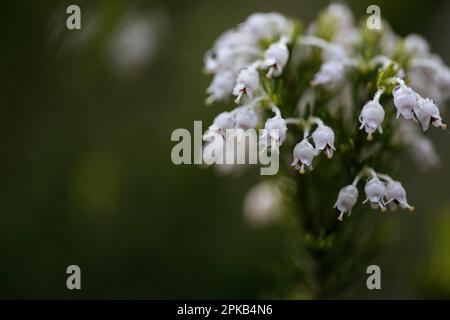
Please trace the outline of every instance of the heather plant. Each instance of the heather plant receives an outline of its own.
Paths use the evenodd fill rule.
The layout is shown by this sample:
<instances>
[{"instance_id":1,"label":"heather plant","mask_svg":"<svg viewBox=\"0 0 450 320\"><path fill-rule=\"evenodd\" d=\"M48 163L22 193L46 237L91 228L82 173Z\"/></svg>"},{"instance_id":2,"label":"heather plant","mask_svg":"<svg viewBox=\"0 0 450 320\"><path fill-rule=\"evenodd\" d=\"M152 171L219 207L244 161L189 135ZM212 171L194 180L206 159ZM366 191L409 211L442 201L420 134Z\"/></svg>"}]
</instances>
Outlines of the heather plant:
<instances>
[{"instance_id":1,"label":"heather plant","mask_svg":"<svg viewBox=\"0 0 450 320\"><path fill-rule=\"evenodd\" d=\"M251 129L265 129L259 138L265 141L266 151L280 155L280 172L274 177L260 177L263 181L250 191L243 207L246 220L256 225L281 220L289 235L289 254L279 273L287 285L278 294L285 297L312 297L321 298L339 295L358 275L365 271L364 260L376 252L386 238L386 232L379 228L379 219L369 219L374 213L405 212L405 219L413 219L414 203L407 198L405 187L396 179L396 171L404 154L409 152L421 168L427 169L438 165L438 158L432 142L423 134L432 127L446 128L441 116L445 101L450 96L450 70L437 55L431 53L426 40L415 34L403 38L394 33L384 20L381 29L370 30L364 21L356 24L350 10L342 4L331 4L308 26L277 13L257 13L250 16L242 23L221 35L204 58L205 72L212 75L212 81L208 89L206 103L228 109L219 113L205 135L221 134L228 129L238 129L243 133ZM240 170L241 165L216 165L217 169L229 171ZM205 139L205 150L209 151L216 142ZM211 164L211 154L205 155Z\"/></svg>"}]
</instances>

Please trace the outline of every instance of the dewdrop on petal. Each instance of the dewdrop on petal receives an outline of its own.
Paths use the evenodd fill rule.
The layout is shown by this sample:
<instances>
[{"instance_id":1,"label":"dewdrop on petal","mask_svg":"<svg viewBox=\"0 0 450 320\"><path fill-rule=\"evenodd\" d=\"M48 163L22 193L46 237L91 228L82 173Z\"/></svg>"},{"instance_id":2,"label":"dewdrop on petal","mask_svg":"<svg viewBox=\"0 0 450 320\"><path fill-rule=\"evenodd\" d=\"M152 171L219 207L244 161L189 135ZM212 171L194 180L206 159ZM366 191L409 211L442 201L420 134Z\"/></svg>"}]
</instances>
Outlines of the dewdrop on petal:
<instances>
[{"instance_id":1,"label":"dewdrop on petal","mask_svg":"<svg viewBox=\"0 0 450 320\"><path fill-rule=\"evenodd\" d=\"M387 210L386 209L383 203L383 199L386 194L386 187L384 183L377 177L373 177L366 183L365 188L366 199L362 202L365 203L369 201L372 208L376 208L379 207L383 212Z\"/></svg>"},{"instance_id":2,"label":"dewdrop on petal","mask_svg":"<svg viewBox=\"0 0 450 320\"><path fill-rule=\"evenodd\" d=\"M372 139L372 134L378 129L379 132L382 133L381 123L384 121L385 112L383 108L379 102L379 98L382 92L380 89L375 95L374 99L366 103L363 108L360 114L359 119L361 125L359 129L364 129L368 135L367 139L370 140Z\"/></svg>"},{"instance_id":3,"label":"dewdrop on petal","mask_svg":"<svg viewBox=\"0 0 450 320\"><path fill-rule=\"evenodd\" d=\"M431 123L433 126L438 127L446 128L446 125L442 123L442 119L438 108L432 100L427 98L428 99L421 99L419 102L419 108L416 114L417 118L421 124L424 131L426 131Z\"/></svg>"},{"instance_id":4,"label":"dewdrop on petal","mask_svg":"<svg viewBox=\"0 0 450 320\"><path fill-rule=\"evenodd\" d=\"M329 127L325 125L322 124L321 123L313 133L312 136L316 150L323 150L327 156L327 157L331 159L333 155L333 151L335 150L334 143L335 138L333 130Z\"/></svg>"},{"instance_id":5,"label":"dewdrop on petal","mask_svg":"<svg viewBox=\"0 0 450 320\"><path fill-rule=\"evenodd\" d=\"M351 214L351 210L356 203L357 201L358 196L358 192L357 188L353 185L349 185L347 186L342 188L339 192L337 200L334 206L336 208L340 211L340 215L338 216L338 220L342 221L344 213L348 212L348 216L349 215Z\"/></svg>"},{"instance_id":6,"label":"dewdrop on petal","mask_svg":"<svg viewBox=\"0 0 450 320\"><path fill-rule=\"evenodd\" d=\"M264 60L261 67L268 68L270 69L267 73L267 78L271 78L273 76L279 76L287 62L289 57L289 52L287 47L284 42L281 41L276 43L271 44L264 54Z\"/></svg>"},{"instance_id":7,"label":"dewdrop on petal","mask_svg":"<svg viewBox=\"0 0 450 320\"><path fill-rule=\"evenodd\" d=\"M397 110L396 119L401 115L406 119L412 119L414 116L414 112L418 107L418 103L417 99L416 94L412 89L402 83L393 90L393 96L394 104Z\"/></svg>"},{"instance_id":8,"label":"dewdrop on petal","mask_svg":"<svg viewBox=\"0 0 450 320\"><path fill-rule=\"evenodd\" d=\"M258 89L259 85L259 75L257 70L253 67L249 67L241 70L236 80L236 84L233 90L233 95L238 96L235 100L236 103L240 103L241 98L245 95L250 96L248 97L253 97L254 92Z\"/></svg>"},{"instance_id":9,"label":"dewdrop on petal","mask_svg":"<svg viewBox=\"0 0 450 320\"><path fill-rule=\"evenodd\" d=\"M395 209L398 204L402 209L407 209L412 212L414 209L414 207L408 204L406 196L406 192L401 183L397 181L390 181L387 183L386 198L387 199L386 203L391 205L393 210Z\"/></svg>"},{"instance_id":10,"label":"dewdrop on petal","mask_svg":"<svg viewBox=\"0 0 450 320\"><path fill-rule=\"evenodd\" d=\"M295 167L295 169L300 171L301 175L305 173L305 167L311 170L313 169L312 164L312 160L317 154L317 150L305 139L296 145L293 151L293 157L294 159L291 165Z\"/></svg>"},{"instance_id":11,"label":"dewdrop on petal","mask_svg":"<svg viewBox=\"0 0 450 320\"><path fill-rule=\"evenodd\" d=\"M342 62L338 60L331 60L322 64L321 68L314 76L312 81L312 85L320 85L329 86L337 83L341 81L344 75L344 66Z\"/></svg>"}]
</instances>

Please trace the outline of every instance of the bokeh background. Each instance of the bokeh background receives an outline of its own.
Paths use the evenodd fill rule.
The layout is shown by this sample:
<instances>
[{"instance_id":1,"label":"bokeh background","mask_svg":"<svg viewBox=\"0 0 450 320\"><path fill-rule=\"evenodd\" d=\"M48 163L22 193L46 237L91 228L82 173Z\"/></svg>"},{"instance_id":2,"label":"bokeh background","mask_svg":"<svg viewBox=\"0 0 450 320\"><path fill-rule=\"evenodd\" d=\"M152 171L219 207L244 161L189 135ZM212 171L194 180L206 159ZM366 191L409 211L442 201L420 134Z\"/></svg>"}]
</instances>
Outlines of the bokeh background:
<instances>
[{"instance_id":1,"label":"bokeh background","mask_svg":"<svg viewBox=\"0 0 450 320\"><path fill-rule=\"evenodd\" d=\"M234 1L177 1L115 1L20 1L1 1L0 8L1 49L0 57L0 298L262 298L275 296L283 287L273 271L287 252L283 229L276 225L262 228L249 227L243 219L242 204L246 190L259 180L255 170L225 177L195 166L174 166L170 160L171 132L177 128L193 129L193 120L211 121L219 110L204 105L205 91L210 79L201 72L203 55L219 35L257 11L277 11L310 22L327 1ZM406 158L398 176L403 181L416 208L415 215L397 214L379 216L397 224L390 246L372 260L382 268L382 291L370 292L365 288L366 266L361 266L361 280L337 298L450 298L450 266L449 131L430 130L443 164L439 169L429 172L418 171ZM450 4L446 1L398 1L347 1L356 16L363 17L369 4L379 4L382 15L400 35L418 33L428 38L432 49L450 64ZM69 4L78 4L82 11L82 30L70 31L65 28L66 9ZM66 287L66 267L71 264L80 265L82 272L82 291L69 291Z\"/></svg>"}]
</instances>

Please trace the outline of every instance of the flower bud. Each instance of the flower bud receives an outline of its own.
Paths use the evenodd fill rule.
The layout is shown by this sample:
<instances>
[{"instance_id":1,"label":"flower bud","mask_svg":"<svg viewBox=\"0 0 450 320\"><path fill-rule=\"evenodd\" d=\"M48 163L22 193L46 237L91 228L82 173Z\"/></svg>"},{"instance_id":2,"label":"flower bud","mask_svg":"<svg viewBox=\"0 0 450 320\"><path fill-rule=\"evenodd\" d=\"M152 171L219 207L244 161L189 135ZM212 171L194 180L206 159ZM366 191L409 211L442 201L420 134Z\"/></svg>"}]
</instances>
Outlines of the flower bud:
<instances>
[{"instance_id":1,"label":"flower bud","mask_svg":"<svg viewBox=\"0 0 450 320\"><path fill-rule=\"evenodd\" d=\"M345 214L347 211L349 216L351 214L351 210L356 203L358 196L358 191L356 187L352 185L348 185L348 186L342 188L339 192L337 200L334 206L336 208L340 211L340 216L339 214L338 220L342 221L344 212Z\"/></svg>"},{"instance_id":2,"label":"flower bud","mask_svg":"<svg viewBox=\"0 0 450 320\"><path fill-rule=\"evenodd\" d=\"M295 169L300 171L301 174L305 173L305 167L311 170L313 169L312 164L312 159L317 155L317 151L305 138L295 146L293 152L293 157L294 159L291 165L295 167ZM301 165L298 165L300 161Z\"/></svg>"}]
</instances>

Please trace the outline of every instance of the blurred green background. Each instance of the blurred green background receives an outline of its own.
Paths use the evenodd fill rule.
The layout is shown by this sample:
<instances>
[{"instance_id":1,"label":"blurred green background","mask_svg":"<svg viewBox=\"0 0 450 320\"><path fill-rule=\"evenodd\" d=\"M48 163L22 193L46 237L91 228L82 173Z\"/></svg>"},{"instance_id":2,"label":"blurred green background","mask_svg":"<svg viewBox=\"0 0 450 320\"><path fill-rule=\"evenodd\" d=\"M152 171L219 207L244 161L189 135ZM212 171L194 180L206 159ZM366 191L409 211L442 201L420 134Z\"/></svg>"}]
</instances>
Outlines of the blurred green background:
<instances>
[{"instance_id":1,"label":"blurred green background","mask_svg":"<svg viewBox=\"0 0 450 320\"><path fill-rule=\"evenodd\" d=\"M277 11L310 22L321 8L327 5L327 1L174 1L75 1L3 1L0 5L1 54L0 69L0 298L261 298L274 296L282 286L273 272L285 254L286 243L281 227L251 228L244 223L241 207L246 190L259 180L255 170L237 176L218 176L215 171L192 166L174 166L170 159L170 133L177 128L193 129L193 120L211 121L220 109L204 106L205 90L211 78L202 74L203 55L219 35L257 11ZM347 298L450 298L450 252L449 147L449 131L430 130L441 158L441 168L431 172L417 171L406 158L398 178L403 181L416 211L415 215L400 214L380 215L379 219L388 219L400 225L393 236L392 245L372 260L382 268L382 291L370 292L365 288L366 266L361 266L361 281L338 297ZM450 64L450 3L443 1L348 1L356 17L363 17L369 4L379 4L382 15L400 35L418 33L428 38L432 49ZM66 6L78 4L82 11L82 30L69 31L65 28ZM82 291L69 291L66 287L66 267L71 264L80 265L82 272Z\"/></svg>"}]
</instances>

